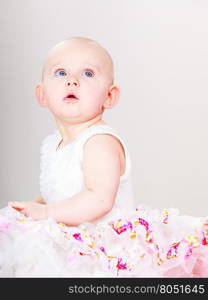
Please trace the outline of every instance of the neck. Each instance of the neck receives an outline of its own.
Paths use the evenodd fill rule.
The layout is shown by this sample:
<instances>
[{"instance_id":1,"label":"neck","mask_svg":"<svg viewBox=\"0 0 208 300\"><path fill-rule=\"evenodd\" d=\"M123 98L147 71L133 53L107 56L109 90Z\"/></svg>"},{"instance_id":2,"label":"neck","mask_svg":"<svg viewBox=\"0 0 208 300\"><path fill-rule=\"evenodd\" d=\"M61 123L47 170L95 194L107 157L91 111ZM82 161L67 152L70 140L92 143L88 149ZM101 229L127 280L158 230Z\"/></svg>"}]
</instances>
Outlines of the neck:
<instances>
[{"instance_id":1,"label":"neck","mask_svg":"<svg viewBox=\"0 0 208 300\"><path fill-rule=\"evenodd\" d=\"M60 120L55 117L58 129L62 137L62 145L64 145L73 141L79 134L81 132L86 128L91 126L94 125L106 124L102 119L102 114L100 114L95 117L95 118L82 122L74 124L64 123Z\"/></svg>"}]
</instances>

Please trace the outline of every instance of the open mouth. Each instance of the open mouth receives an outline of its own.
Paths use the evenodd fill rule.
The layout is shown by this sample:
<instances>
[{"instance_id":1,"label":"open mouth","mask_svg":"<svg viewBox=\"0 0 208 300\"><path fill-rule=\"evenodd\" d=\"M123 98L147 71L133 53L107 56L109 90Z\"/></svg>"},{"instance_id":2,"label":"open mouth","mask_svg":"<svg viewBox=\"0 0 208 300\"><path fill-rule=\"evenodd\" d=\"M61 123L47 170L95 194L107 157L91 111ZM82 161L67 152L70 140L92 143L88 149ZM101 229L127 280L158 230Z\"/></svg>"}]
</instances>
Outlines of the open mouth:
<instances>
[{"instance_id":1,"label":"open mouth","mask_svg":"<svg viewBox=\"0 0 208 300\"><path fill-rule=\"evenodd\" d=\"M69 93L64 99L64 100L69 101L74 101L79 100L77 96L73 93Z\"/></svg>"}]
</instances>

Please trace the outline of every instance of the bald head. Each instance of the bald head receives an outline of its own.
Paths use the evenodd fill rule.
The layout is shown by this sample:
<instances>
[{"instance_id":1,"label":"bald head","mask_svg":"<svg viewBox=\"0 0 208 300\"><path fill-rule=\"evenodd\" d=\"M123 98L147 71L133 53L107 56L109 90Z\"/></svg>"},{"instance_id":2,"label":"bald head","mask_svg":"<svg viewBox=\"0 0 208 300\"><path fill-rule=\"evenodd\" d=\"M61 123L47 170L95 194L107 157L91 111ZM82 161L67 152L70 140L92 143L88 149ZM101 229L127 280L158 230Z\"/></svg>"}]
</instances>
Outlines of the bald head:
<instances>
[{"instance_id":1,"label":"bald head","mask_svg":"<svg viewBox=\"0 0 208 300\"><path fill-rule=\"evenodd\" d=\"M95 41L91 39L82 37L71 37L73 38L66 39L62 41L57 44L49 51L47 56L45 60L42 72L42 82L48 67L61 57L61 55L67 56L73 60L73 55L77 56L80 55L80 60L85 56L89 56L89 61L93 59L101 70L103 72L108 76L110 84L113 84L114 78L114 71L113 62L111 57L107 51L99 44Z\"/></svg>"}]
</instances>

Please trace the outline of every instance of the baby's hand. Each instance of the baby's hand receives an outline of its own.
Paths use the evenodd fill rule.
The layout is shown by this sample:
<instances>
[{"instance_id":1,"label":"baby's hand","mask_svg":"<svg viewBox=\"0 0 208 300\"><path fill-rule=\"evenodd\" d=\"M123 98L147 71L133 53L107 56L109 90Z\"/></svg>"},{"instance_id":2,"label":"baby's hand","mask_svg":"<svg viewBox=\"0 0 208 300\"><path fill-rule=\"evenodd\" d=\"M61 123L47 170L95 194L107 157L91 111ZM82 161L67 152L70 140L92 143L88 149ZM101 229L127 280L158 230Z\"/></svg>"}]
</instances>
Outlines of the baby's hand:
<instances>
[{"instance_id":1,"label":"baby's hand","mask_svg":"<svg viewBox=\"0 0 208 300\"><path fill-rule=\"evenodd\" d=\"M27 202L23 201L25 202L13 201L12 202L8 202L8 206L17 210L17 211L21 211L22 210L22 206L21 205L28 203L30 202Z\"/></svg>"},{"instance_id":2,"label":"baby's hand","mask_svg":"<svg viewBox=\"0 0 208 300\"><path fill-rule=\"evenodd\" d=\"M46 205L30 201L31 202L21 202L16 201L12 202L9 202L8 205L9 206L15 209L21 213L28 217L30 217L35 220L40 220L45 219L47 218Z\"/></svg>"}]
</instances>

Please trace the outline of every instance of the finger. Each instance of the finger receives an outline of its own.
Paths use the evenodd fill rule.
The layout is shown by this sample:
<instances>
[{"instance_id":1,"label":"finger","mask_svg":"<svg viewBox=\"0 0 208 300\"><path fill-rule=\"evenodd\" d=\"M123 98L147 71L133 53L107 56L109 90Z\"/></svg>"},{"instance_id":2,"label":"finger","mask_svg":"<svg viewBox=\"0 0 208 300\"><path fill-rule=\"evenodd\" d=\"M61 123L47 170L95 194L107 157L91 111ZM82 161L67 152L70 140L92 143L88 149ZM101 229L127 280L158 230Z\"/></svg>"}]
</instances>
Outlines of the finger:
<instances>
[{"instance_id":1,"label":"finger","mask_svg":"<svg viewBox=\"0 0 208 300\"><path fill-rule=\"evenodd\" d=\"M8 202L8 206L13 207L16 202L12 201L14 202L9 201L11 202Z\"/></svg>"},{"instance_id":2,"label":"finger","mask_svg":"<svg viewBox=\"0 0 208 300\"><path fill-rule=\"evenodd\" d=\"M20 213L27 217L29 216L28 212L24 209L21 211L20 212Z\"/></svg>"},{"instance_id":3,"label":"finger","mask_svg":"<svg viewBox=\"0 0 208 300\"><path fill-rule=\"evenodd\" d=\"M25 207L25 204L24 204L20 202L14 201L16 202L12 202L10 203L13 208L22 209L26 208Z\"/></svg>"},{"instance_id":4,"label":"finger","mask_svg":"<svg viewBox=\"0 0 208 300\"><path fill-rule=\"evenodd\" d=\"M21 214L25 215L25 211L26 210L23 209L19 210Z\"/></svg>"},{"instance_id":5,"label":"finger","mask_svg":"<svg viewBox=\"0 0 208 300\"><path fill-rule=\"evenodd\" d=\"M16 210L17 211L22 212L23 208L20 208L11 206L11 208Z\"/></svg>"}]
</instances>

